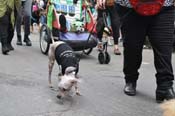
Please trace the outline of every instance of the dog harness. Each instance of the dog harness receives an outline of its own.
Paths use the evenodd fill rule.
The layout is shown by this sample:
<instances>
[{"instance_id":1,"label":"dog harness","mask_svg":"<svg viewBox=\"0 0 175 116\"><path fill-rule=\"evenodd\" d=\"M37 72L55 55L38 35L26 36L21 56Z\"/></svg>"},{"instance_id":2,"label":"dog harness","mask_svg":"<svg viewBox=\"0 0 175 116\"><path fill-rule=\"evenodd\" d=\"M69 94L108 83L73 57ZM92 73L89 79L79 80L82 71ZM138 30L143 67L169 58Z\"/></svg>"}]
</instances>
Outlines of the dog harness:
<instances>
[{"instance_id":1,"label":"dog harness","mask_svg":"<svg viewBox=\"0 0 175 116\"><path fill-rule=\"evenodd\" d=\"M62 73L64 76L66 68L71 66L76 68L76 72L77 74L79 65L78 60L73 52L72 48L68 45L64 43L58 46L57 47L55 51L55 57L58 64L59 65L61 65Z\"/></svg>"}]
</instances>

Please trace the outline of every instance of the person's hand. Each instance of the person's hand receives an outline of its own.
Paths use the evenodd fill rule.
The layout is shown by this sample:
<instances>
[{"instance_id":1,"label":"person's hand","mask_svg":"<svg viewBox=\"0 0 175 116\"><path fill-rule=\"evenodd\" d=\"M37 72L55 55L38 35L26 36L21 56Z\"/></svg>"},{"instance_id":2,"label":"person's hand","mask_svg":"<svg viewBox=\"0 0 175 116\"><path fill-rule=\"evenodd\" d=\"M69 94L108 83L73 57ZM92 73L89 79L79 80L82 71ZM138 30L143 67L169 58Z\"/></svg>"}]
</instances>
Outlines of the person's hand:
<instances>
[{"instance_id":1,"label":"person's hand","mask_svg":"<svg viewBox=\"0 0 175 116\"><path fill-rule=\"evenodd\" d=\"M95 6L99 9L105 9L105 6L106 0L97 0L97 6Z\"/></svg>"}]
</instances>

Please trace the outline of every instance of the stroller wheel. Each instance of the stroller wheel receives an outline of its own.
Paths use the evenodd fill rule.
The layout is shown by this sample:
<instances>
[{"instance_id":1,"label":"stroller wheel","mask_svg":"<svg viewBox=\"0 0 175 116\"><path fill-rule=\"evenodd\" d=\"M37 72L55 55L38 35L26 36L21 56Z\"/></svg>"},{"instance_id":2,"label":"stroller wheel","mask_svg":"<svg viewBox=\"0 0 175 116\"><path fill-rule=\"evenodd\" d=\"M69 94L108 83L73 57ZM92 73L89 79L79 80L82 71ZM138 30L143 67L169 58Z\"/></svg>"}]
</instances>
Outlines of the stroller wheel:
<instances>
[{"instance_id":1,"label":"stroller wheel","mask_svg":"<svg viewBox=\"0 0 175 116\"><path fill-rule=\"evenodd\" d=\"M104 64L105 62L105 54L102 52L101 51L98 55L98 59L100 64Z\"/></svg>"},{"instance_id":2,"label":"stroller wheel","mask_svg":"<svg viewBox=\"0 0 175 116\"><path fill-rule=\"evenodd\" d=\"M46 25L42 25L41 29L40 30L40 42L39 40L40 44L40 47L41 51L43 54L47 54L48 52L51 40L51 33L49 29Z\"/></svg>"},{"instance_id":3,"label":"stroller wheel","mask_svg":"<svg viewBox=\"0 0 175 116\"><path fill-rule=\"evenodd\" d=\"M83 50L83 53L87 55L88 55L92 52L93 48L88 48L90 49Z\"/></svg>"},{"instance_id":4,"label":"stroller wheel","mask_svg":"<svg viewBox=\"0 0 175 116\"><path fill-rule=\"evenodd\" d=\"M108 64L110 62L111 58L108 52L105 52L105 64Z\"/></svg>"}]
</instances>

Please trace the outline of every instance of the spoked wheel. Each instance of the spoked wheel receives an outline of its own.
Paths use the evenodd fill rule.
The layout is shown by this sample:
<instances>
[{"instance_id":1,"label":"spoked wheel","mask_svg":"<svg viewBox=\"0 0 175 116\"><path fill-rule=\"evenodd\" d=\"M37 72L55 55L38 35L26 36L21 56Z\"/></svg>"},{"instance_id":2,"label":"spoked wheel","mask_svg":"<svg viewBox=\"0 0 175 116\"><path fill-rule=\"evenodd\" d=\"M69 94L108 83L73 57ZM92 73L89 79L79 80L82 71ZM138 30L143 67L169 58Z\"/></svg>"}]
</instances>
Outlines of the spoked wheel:
<instances>
[{"instance_id":1,"label":"spoked wheel","mask_svg":"<svg viewBox=\"0 0 175 116\"><path fill-rule=\"evenodd\" d=\"M83 50L83 53L87 55L88 55L92 52L93 48L88 48L90 49Z\"/></svg>"},{"instance_id":2,"label":"spoked wheel","mask_svg":"<svg viewBox=\"0 0 175 116\"><path fill-rule=\"evenodd\" d=\"M50 46L51 37L51 33L48 27L46 26L48 25L42 25L40 32L40 42L39 40L40 44L40 49L43 54L47 54Z\"/></svg>"}]
</instances>

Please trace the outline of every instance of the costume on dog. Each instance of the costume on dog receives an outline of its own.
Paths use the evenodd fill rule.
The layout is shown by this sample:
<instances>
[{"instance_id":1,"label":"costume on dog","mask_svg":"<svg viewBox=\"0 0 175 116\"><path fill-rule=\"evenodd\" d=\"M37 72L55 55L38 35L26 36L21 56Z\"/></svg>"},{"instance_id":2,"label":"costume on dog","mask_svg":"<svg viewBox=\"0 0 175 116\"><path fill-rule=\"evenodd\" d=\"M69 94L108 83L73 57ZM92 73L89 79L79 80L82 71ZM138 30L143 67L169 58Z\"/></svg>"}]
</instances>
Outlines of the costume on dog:
<instances>
[{"instance_id":1,"label":"costume on dog","mask_svg":"<svg viewBox=\"0 0 175 116\"><path fill-rule=\"evenodd\" d=\"M62 73L64 76L66 68L71 66L76 68L75 72L77 73L79 69L78 67L79 67L78 61L74 53L73 52L72 48L68 45L64 43L56 47L55 52L55 57L58 64L59 65L61 65Z\"/></svg>"},{"instance_id":2,"label":"costume on dog","mask_svg":"<svg viewBox=\"0 0 175 116\"><path fill-rule=\"evenodd\" d=\"M49 52L48 57L49 55L49 73L48 77L49 85L52 89L51 75L55 60L56 60L58 65L61 66L61 73L62 73L59 78L58 84L59 92L57 96L59 99L66 95L71 89L74 85L75 88L75 91L77 95L80 95L80 91L79 93L77 82L78 82L78 77L77 75L79 67L79 60L78 60L73 52L72 48L67 44L62 41L58 41L54 42L53 40L53 42L50 46Z\"/></svg>"}]
</instances>

